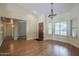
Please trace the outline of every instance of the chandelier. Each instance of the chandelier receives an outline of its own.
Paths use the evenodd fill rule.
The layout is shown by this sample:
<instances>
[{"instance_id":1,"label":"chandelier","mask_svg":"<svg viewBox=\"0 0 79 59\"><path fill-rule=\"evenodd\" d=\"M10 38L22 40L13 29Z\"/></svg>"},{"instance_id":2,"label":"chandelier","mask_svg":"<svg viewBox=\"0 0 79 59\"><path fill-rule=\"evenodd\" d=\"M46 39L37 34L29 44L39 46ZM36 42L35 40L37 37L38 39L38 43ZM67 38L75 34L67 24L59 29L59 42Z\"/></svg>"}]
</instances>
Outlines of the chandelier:
<instances>
[{"instance_id":1,"label":"chandelier","mask_svg":"<svg viewBox=\"0 0 79 59\"><path fill-rule=\"evenodd\" d=\"M53 13L53 3L51 3L51 13L47 16L52 19L53 19L54 15L55 16L57 15Z\"/></svg>"}]
</instances>

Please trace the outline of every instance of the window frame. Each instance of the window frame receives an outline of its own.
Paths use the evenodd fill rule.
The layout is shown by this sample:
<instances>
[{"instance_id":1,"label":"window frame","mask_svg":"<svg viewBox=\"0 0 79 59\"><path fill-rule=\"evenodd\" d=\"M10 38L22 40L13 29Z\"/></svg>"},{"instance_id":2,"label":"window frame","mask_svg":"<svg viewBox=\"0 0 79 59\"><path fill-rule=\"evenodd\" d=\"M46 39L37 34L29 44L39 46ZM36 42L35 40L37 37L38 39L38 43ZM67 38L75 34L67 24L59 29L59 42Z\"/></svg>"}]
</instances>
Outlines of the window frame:
<instances>
[{"instance_id":1,"label":"window frame","mask_svg":"<svg viewBox=\"0 0 79 59\"><path fill-rule=\"evenodd\" d=\"M68 28L67 21L58 21L60 22L55 22L54 25L54 35L61 36L67 36L68 34L67 29L68 31ZM62 35L61 33L61 29L58 35L57 33L56 35L55 30L55 24L58 23L62 23L65 22L66 24L66 35ZM60 25L60 27L61 27L61 26Z\"/></svg>"}]
</instances>

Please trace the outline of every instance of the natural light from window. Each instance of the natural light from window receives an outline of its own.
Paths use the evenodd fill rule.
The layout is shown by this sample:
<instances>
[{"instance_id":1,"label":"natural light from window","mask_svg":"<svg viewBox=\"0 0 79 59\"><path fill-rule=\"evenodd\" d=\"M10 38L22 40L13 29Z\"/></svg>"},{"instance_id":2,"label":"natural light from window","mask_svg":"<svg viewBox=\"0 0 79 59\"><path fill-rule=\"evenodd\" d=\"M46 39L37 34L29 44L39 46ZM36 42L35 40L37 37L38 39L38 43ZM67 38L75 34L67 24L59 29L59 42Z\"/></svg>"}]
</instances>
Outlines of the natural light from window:
<instances>
[{"instance_id":1,"label":"natural light from window","mask_svg":"<svg viewBox=\"0 0 79 59\"><path fill-rule=\"evenodd\" d=\"M65 22L58 22L56 23L55 24L55 34L60 35L67 35L67 23Z\"/></svg>"}]
</instances>

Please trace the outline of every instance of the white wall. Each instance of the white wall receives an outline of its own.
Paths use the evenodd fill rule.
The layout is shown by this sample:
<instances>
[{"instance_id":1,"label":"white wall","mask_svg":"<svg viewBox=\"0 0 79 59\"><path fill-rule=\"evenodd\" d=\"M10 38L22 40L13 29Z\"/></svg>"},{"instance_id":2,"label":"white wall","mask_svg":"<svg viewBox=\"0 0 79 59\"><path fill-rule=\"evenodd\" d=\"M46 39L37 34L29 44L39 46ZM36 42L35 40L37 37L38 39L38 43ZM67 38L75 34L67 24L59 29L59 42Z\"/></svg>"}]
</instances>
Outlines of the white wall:
<instances>
[{"instance_id":1,"label":"white wall","mask_svg":"<svg viewBox=\"0 0 79 59\"><path fill-rule=\"evenodd\" d=\"M79 15L78 17L79 13L79 5L76 6L71 10L67 13L61 15L57 15L53 20L53 22L51 19L51 21L47 18L46 17L45 26L44 39L47 40L45 39L50 40L48 39L53 40L55 40L64 42L69 43L79 48L79 37L78 39L79 35L79 26L77 27L78 31L78 37L76 38L72 38L70 35L70 20L78 21L77 22L73 24L75 25L79 25L78 23L79 21ZM67 21L68 28L67 33L68 36L67 37L65 36L57 36L52 34L48 34L48 27L47 26L49 25L47 25L50 21L53 25L53 23L58 22L60 21ZM54 30L54 29L53 28L53 30Z\"/></svg>"},{"instance_id":2,"label":"white wall","mask_svg":"<svg viewBox=\"0 0 79 59\"><path fill-rule=\"evenodd\" d=\"M28 19L27 22L27 39L35 39L39 36L37 36L38 32L37 28L38 30L37 25L38 27L37 19L34 15L30 14L28 14L26 18Z\"/></svg>"}]
</instances>

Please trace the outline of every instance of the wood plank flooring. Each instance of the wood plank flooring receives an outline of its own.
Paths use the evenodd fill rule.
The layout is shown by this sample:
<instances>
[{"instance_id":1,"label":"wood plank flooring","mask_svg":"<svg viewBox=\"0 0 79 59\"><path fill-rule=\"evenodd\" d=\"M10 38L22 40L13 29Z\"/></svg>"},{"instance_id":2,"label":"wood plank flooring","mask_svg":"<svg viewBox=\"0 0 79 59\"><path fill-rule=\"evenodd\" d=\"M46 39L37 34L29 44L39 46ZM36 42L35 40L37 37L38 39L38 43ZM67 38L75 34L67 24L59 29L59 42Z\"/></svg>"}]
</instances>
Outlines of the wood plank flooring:
<instances>
[{"instance_id":1,"label":"wood plank flooring","mask_svg":"<svg viewBox=\"0 0 79 59\"><path fill-rule=\"evenodd\" d=\"M0 55L3 56L79 56L79 49L69 44L57 41L49 40L40 41L32 40L4 40L4 41L1 47L0 48Z\"/></svg>"}]
</instances>

